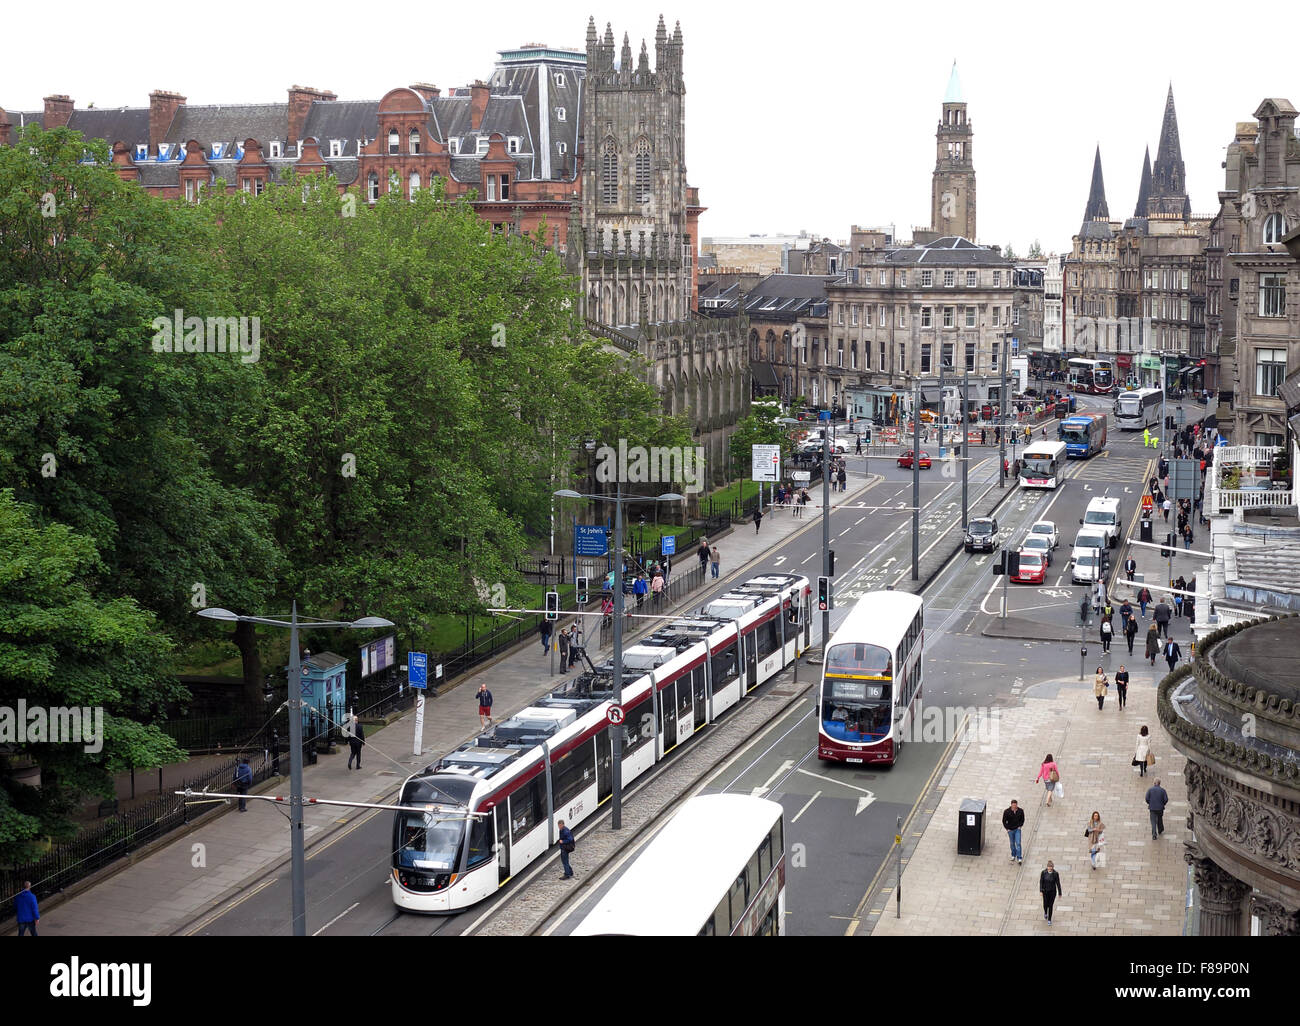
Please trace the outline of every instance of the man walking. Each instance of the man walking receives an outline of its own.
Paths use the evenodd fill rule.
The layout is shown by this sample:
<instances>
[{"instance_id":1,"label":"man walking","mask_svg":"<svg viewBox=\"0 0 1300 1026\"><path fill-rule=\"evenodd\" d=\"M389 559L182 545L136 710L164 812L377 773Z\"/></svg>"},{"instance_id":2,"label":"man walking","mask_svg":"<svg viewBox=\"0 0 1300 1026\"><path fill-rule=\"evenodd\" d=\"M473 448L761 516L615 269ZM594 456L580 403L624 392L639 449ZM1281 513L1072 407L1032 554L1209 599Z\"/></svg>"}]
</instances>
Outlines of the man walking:
<instances>
[{"instance_id":1,"label":"man walking","mask_svg":"<svg viewBox=\"0 0 1300 1026\"><path fill-rule=\"evenodd\" d=\"M235 773L235 783L236 791L240 796L238 806L238 812L247 812L245 796L252 782L253 778L251 767L246 756L240 756L238 762Z\"/></svg>"},{"instance_id":2,"label":"man walking","mask_svg":"<svg viewBox=\"0 0 1300 1026\"><path fill-rule=\"evenodd\" d=\"M539 629L544 656L549 656L551 649L553 626L552 621L544 618L542 619Z\"/></svg>"},{"instance_id":3,"label":"man walking","mask_svg":"<svg viewBox=\"0 0 1300 1026\"><path fill-rule=\"evenodd\" d=\"M1129 582L1133 582L1137 566L1135 559L1130 555L1125 561L1123 569Z\"/></svg>"},{"instance_id":4,"label":"man walking","mask_svg":"<svg viewBox=\"0 0 1300 1026\"><path fill-rule=\"evenodd\" d=\"M1168 625L1172 615L1172 610L1162 596L1162 600L1158 603L1153 611L1153 618L1157 625L1159 636L1168 638Z\"/></svg>"},{"instance_id":5,"label":"man walking","mask_svg":"<svg viewBox=\"0 0 1300 1026\"><path fill-rule=\"evenodd\" d=\"M361 767L362 749L364 741L364 732L358 717L354 714L352 718L351 728L348 740L349 746L349 758L347 768L351 771L353 760L355 759L358 771Z\"/></svg>"},{"instance_id":6,"label":"man walking","mask_svg":"<svg viewBox=\"0 0 1300 1026\"><path fill-rule=\"evenodd\" d=\"M1161 785L1161 780L1157 779L1152 787L1146 792L1145 799L1148 808L1153 840L1164 832L1163 813L1168 804L1169 798L1167 793Z\"/></svg>"},{"instance_id":7,"label":"man walking","mask_svg":"<svg viewBox=\"0 0 1300 1026\"><path fill-rule=\"evenodd\" d=\"M566 825L564 820L558 820L559 831L558 835L561 861L564 871L561 879L568 879L574 876L569 859L570 853L574 851L576 846L573 834Z\"/></svg>"},{"instance_id":8,"label":"man walking","mask_svg":"<svg viewBox=\"0 0 1300 1026\"><path fill-rule=\"evenodd\" d=\"M1126 707L1127 693L1130 677L1125 665L1122 664L1115 676L1115 681L1117 688L1119 709L1122 710ZM1131 653L1132 641L1131 636L1129 642Z\"/></svg>"},{"instance_id":9,"label":"man walking","mask_svg":"<svg viewBox=\"0 0 1300 1026\"><path fill-rule=\"evenodd\" d=\"M1181 651L1179 645L1171 638L1169 638L1164 649L1164 654L1171 673L1176 667L1177 663L1181 657Z\"/></svg>"},{"instance_id":10,"label":"man walking","mask_svg":"<svg viewBox=\"0 0 1300 1026\"><path fill-rule=\"evenodd\" d=\"M760 508L755 508L753 515L753 522L755 527L756 535L758 532L760 527L763 514Z\"/></svg>"},{"instance_id":11,"label":"man walking","mask_svg":"<svg viewBox=\"0 0 1300 1026\"><path fill-rule=\"evenodd\" d=\"M1053 861L1048 860L1045 869L1040 875L1040 891L1043 900L1044 918L1050 925L1052 921L1053 906L1057 896L1063 894L1059 875L1055 870Z\"/></svg>"},{"instance_id":12,"label":"man walking","mask_svg":"<svg viewBox=\"0 0 1300 1026\"><path fill-rule=\"evenodd\" d=\"M1124 632L1128 648L1128 653L1132 656L1135 639L1138 632L1138 628L1136 618L1130 615L1124 626Z\"/></svg>"},{"instance_id":13,"label":"man walking","mask_svg":"<svg viewBox=\"0 0 1300 1026\"><path fill-rule=\"evenodd\" d=\"M720 564L720 555L717 544L714 544L710 549L711 578L716 580L719 576Z\"/></svg>"},{"instance_id":14,"label":"man walking","mask_svg":"<svg viewBox=\"0 0 1300 1026\"><path fill-rule=\"evenodd\" d=\"M37 933L36 925L40 918L37 898L31 889L32 885L30 881L25 881L22 889L14 898L15 911L19 937L24 936L26 932L30 932L31 936L36 937Z\"/></svg>"},{"instance_id":15,"label":"man walking","mask_svg":"<svg viewBox=\"0 0 1300 1026\"><path fill-rule=\"evenodd\" d=\"M697 551L697 555L702 576L706 562L709 560L710 548L706 538L702 537Z\"/></svg>"},{"instance_id":16,"label":"man walking","mask_svg":"<svg viewBox=\"0 0 1300 1026\"><path fill-rule=\"evenodd\" d=\"M1012 799L1008 808L1002 813L1002 823L1009 836L1011 860L1019 864L1023 863L1021 844L1022 830L1025 819L1024 812L1018 805L1018 800Z\"/></svg>"},{"instance_id":17,"label":"man walking","mask_svg":"<svg viewBox=\"0 0 1300 1026\"><path fill-rule=\"evenodd\" d=\"M1141 608L1141 616L1145 619L1147 606L1151 601L1152 597L1148 588L1144 586L1140 590L1137 597Z\"/></svg>"},{"instance_id":18,"label":"man walking","mask_svg":"<svg viewBox=\"0 0 1300 1026\"><path fill-rule=\"evenodd\" d=\"M486 683L481 683L477 695L481 728L491 725L491 712L493 701L493 697Z\"/></svg>"}]
</instances>

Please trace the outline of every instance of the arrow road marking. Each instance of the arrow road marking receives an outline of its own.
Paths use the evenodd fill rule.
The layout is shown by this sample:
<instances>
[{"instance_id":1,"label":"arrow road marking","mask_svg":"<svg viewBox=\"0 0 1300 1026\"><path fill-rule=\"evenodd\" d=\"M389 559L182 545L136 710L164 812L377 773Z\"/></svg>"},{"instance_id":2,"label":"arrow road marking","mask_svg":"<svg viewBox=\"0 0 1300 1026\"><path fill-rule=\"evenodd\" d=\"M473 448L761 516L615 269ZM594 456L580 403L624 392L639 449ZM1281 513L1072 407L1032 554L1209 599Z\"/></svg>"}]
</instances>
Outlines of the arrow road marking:
<instances>
[{"instance_id":1,"label":"arrow road marking","mask_svg":"<svg viewBox=\"0 0 1300 1026\"><path fill-rule=\"evenodd\" d=\"M873 803L875 799L873 795L868 797L862 797L858 799L855 814L855 816L860 814L863 810Z\"/></svg>"},{"instance_id":2,"label":"arrow road marking","mask_svg":"<svg viewBox=\"0 0 1300 1026\"><path fill-rule=\"evenodd\" d=\"M785 562L787 557L783 556L778 558L774 561L774 566L779 566Z\"/></svg>"},{"instance_id":3,"label":"arrow road marking","mask_svg":"<svg viewBox=\"0 0 1300 1026\"><path fill-rule=\"evenodd\" d=\"M868 804L876 799L874 793L868 789L847 783L846 782L815 773L806 769L800 768L799 772L817 779L825 781L860 792L865 795L869 800ZM867 806L859 807L859 811Z\"/></svg>"},{"instance_id":4,"label":"arrow road marking","mask_svg":"<svg viewBox=\"0 0 1300 1026\"><path fill-rule=\"evenodd\" d=\"M782 761L780 765L765 782L763 786L752 789L751 796L760 797L768 791L775 780L795 765L792 760Z\"/></svg>"}]
</instances>

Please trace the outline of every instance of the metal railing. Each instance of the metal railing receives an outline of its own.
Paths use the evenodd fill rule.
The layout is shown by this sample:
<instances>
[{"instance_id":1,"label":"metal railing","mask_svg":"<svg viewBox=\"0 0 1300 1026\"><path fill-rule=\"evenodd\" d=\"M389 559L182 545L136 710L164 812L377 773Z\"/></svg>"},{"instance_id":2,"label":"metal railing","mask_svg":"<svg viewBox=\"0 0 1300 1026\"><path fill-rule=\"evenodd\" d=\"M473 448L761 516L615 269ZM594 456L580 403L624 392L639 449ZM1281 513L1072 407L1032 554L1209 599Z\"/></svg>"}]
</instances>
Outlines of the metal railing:
<instances>
[{"instance_id":1,"label":"metal railing","mask_svg":"<svg viewBox=\"0 0 1300 1026\"><path fill-rule=\"evenodd\" d=\"M1277 488L1271 476L1275 457L1284 450L1278 447L1262 446L1219 446L1213 449L1213 464L1209 471L1209 512L1220 512L1241 509L1256 509L1293 505L1297 502L1294 484ZM1300 456L1300 447L1293 446L1290 465L1295 466ZM1227 487L1225 482L1233 471L1237 474L1237 487ZM1241 487L1244 479L1252 483L1254 487Z\"/></svg>"}]
</instances>

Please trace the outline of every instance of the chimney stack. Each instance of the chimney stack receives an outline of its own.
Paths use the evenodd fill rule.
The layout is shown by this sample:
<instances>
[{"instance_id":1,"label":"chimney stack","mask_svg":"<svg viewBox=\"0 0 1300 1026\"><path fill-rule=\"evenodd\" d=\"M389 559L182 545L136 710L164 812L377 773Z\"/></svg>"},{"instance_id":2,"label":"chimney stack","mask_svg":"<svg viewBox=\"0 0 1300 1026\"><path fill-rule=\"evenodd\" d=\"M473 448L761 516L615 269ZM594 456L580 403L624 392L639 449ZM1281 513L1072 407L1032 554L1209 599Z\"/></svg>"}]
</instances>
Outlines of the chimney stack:
<instances>
[{"instance_id":1,"label":"chimney stack","mask_svg":"<svg viewBox=\"0 0 1300 1026\"><path fill-rule=\"evenodd\" d=\"M297 140L305 138L305 125L313 102L317 100L333 101L338 98L333 92L294 85L288 90L288 112L287 141L296 146Z\"/></svg>"},{"instance_id":2,"label":"chimney stack","mask_svg":"<svg viewBox=\"0 0 1300 1026\"><path fill-rule=\"evenodd\" d=\"M433 85L426 83L416 83L409 86L411 90L417 92L428 104L440 97L440 89Z\"/></svg>"},{"instance_id":3,"label":"chimney stack","mask_svg":"<svg viewBox=\"0 0 1300 1026\"><path fill-rule=\"evenodd\" d=\"M74 102L68 95L56 94L44 97L44 109L43 126L45 130L51 130L55 128L67 126L74 109Z\"/></svg>"},{"instance_id":4,"label":"chimney stack","mask_svg":"<svg viewBox=\"0 0 1300 1026\"><path fill-rule=\"evenodd\" d=\"M4 110L0 107L0 146L7 146L11 144L11 131L12 125L7 115Z\"/></svg>"},{"instance_id":5,"label":"chimney stack","mask_svg":"<svg viewBox=\"0 0 1300 1026\"><path fill-rule=\"evenodd\" d=\"M185 97L177 93L160 90L155 90L149 94L150 103L149 118L149 144L151 153L157 154L159 144L163 141L179 107L187 102Z\"/></svg>"},{"instance_id":6,"label":"chimney stack","mask_svg":"<svg viewBox=\"0 0 1300 1026\"><path fill-rule=\"evenodd\" d=\"M481 127L488 102L489 88L487 84L481 81L475 81L470 89L471 97L470 109L471 129L477 131Z\"/></svg>"}]
</instances>

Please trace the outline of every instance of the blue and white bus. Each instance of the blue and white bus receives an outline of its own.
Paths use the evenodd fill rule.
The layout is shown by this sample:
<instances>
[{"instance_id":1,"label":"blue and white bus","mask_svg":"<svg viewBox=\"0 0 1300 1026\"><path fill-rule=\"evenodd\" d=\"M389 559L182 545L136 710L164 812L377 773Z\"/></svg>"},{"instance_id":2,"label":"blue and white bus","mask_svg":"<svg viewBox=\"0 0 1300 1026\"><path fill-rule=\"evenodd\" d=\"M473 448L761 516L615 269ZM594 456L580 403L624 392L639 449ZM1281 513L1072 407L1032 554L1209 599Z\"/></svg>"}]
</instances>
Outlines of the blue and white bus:
<instances>
[{"instance_id":1,"label":"blue and white bus","mask_svg":"<svg viewBox=\"0 0 1300 1026\"><path fill-rule=\"evenodd\" d=\"M1137 430L1158 424L1160 420L1160 409L1163 399L1162 389L1157 388L1141 388L1123 392L1117 396L1114 410L1117 427L1127 430Z\"/></svg>"},{"instance_id":2,"label":"blue and white bus","mask_svg":"<svg viewBox=\"0 0 1300 1026\"><path fill-rule=\"evenodd\" d=\"M1065 443L1068 456L1072 458L1088 458L1100 452L1105 448L1107 440L1106 415L1102 413L1085 413L1069 417L1059 423L1058 436L1059 440Z\"/></svg>"}]
</instances>

